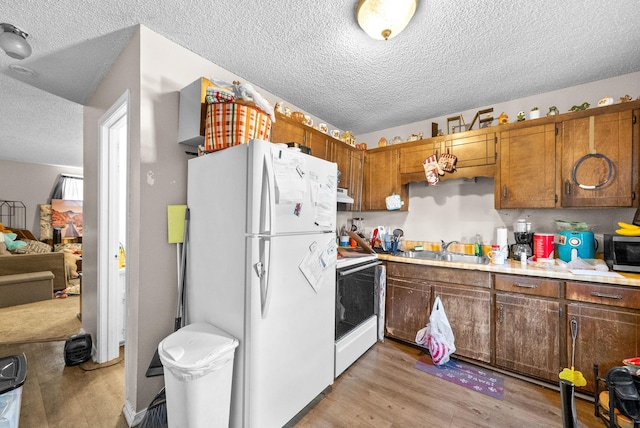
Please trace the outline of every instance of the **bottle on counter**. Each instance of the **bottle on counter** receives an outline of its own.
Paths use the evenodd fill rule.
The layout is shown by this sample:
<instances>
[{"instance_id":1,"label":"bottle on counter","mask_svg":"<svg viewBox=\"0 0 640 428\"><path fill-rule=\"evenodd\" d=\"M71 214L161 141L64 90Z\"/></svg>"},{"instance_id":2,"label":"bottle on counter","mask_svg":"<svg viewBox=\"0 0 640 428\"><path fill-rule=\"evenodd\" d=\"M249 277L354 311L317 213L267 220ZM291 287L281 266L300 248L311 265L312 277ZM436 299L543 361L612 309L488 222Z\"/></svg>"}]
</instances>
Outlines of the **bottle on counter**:
<instances>
[{"instance_id":1,"label":"bottle on counter","mask_svg":"<svg viewBox=\"0 0 640 428\"><path fill-rule=\"evenodd\" d=\"M476 256L481 257L483 254L482 244L481 240L481 236L480 234L476 234L476 238L474 246L474 252Z\"/></svg>"}]
</instances>

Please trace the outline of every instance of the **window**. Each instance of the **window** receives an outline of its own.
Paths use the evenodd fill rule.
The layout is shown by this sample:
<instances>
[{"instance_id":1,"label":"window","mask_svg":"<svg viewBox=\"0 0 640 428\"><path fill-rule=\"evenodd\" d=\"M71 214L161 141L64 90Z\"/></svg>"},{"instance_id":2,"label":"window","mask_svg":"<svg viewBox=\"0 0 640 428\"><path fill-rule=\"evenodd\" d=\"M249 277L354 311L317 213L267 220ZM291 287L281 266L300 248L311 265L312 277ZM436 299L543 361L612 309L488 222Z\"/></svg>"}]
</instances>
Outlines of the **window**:
<instances>
[{"instance_id":1,"label":"window","mask_svg":"<svg viewBox=\"0 0 640 428\"><path fill-rule=\"evenodd\" d=\"M61 174L52 192L51 199L77 200L82 201L83 199L83 177L74 175L65 174Z\"/></svg>"}]
</instances>

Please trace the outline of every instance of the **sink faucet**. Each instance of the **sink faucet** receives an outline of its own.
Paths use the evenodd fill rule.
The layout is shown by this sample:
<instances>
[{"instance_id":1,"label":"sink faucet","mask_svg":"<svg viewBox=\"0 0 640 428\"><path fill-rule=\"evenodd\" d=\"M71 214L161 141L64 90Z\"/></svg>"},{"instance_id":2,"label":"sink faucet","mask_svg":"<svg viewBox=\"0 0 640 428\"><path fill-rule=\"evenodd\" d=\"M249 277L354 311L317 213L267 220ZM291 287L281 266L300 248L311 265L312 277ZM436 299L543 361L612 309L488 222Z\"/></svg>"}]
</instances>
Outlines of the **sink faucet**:
<instances>
[{"instance_id":1,"label":"sink faucet","mask_svg":"<svg viewBox=\"0 0 640 428\"><path fill-rule=\"evenodd\" d=\"M460 242L455 240L445 243L445 241L441 240L441 253L443 253L448 252L448 248L451 244L458 243Z\"/></svg>"}]
</instances>

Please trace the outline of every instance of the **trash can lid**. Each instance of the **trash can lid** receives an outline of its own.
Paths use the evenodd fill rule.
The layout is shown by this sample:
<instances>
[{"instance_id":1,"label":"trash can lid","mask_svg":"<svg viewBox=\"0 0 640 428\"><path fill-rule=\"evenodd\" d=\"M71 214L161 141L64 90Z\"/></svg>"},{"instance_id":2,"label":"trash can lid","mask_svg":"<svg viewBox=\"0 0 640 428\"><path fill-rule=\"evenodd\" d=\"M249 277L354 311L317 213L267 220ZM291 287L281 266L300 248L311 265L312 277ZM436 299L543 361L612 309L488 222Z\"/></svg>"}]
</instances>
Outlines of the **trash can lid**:
<instances>
[{"instance_id":1,"label":"trash can lid","mask_svg":"<svg viewBox=\"0 0 640 428\"><path fill-rule=\"evenodd\" d=\"M238 340L213 325L206 323L193 323L178 330L167 337L159 344L158 349L160 358L163 365L182 369L198 369L210 367L213 363L228 358L228 354L233 352L238 345Z\"/></svg>"},{"instance_id":2,"label":"trash can lid","mask_svg":"<svg viewBox=\"0 0 640 428\"><path fill-rule=\"evenodd\" d=\"M27 364L25 353L20 355L17 355L0 358L0 394L16 389L22 386L26 378Z\"/></svg>"}]
</instances>

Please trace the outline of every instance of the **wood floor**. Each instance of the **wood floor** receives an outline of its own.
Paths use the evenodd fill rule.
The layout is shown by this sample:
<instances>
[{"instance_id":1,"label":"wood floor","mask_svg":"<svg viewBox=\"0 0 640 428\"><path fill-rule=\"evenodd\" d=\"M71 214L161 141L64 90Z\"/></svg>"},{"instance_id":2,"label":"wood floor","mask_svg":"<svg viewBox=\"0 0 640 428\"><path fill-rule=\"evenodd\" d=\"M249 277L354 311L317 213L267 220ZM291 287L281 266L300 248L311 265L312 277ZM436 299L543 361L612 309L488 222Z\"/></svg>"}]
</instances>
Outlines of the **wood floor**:
<instances>
[{"instance_id":1,"label":"wood floor","mask_svg":"<svg viewBox=\"0 0 640 428\"><path fill-rule=\"evenodd\" d=\"M504 400L498 400L442 380L413 368L420 353L418 349L390 340L375 346L335 381L332 391L295 424L295 428L350 427L370 428L389 427L519 427L562 427L559 393L521 380L505 376ZM28 373L22 396L20 428L84 428L123 428L128 426L121 413L124 397L124 363L91 371L85 371L78 366L64 367L63 342L47 342L33 344L0 346L0 357L25 352L28 359ZM580 426L601 428L605 425L593 415L593 403L577 399L576 404Z\"/></svg>"},{"instance_id":2,"label":"wood floor","mask_svg":"<svg viewBox=\"0 0 640 428\"><path fill-rule=\"evenodd\" d=\"M122 412L124 401L124 362L90 371L85 371L79 366L66 367L64 361L64 341L34 343L18 345L0 345L0 357L25 353L27 358L27 378L23 387L19 428L124 428L128 426Z\"/></svg>"}]
</instances>

